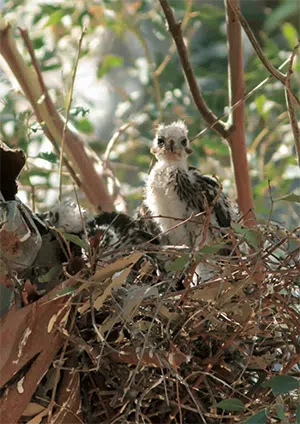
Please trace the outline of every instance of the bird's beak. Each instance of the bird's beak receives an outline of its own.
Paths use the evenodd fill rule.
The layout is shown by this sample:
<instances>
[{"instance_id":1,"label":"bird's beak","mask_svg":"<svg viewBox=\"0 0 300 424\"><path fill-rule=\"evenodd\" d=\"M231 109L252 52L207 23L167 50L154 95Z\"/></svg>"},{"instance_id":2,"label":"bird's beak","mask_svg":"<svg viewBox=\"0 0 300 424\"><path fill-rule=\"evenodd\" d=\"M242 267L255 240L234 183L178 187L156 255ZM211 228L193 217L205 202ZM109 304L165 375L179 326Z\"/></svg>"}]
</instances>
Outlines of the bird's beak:
<instances>
[{"instance_id":1,"label":"bird's beak","mask_svg":"<svg viewBox=\"0 0 300 424\"><path fill-rule=\"evenodd\" d=\"M167 140L166 145L166 150L172 153L176 152L175 151L175 141L171 139L169 140Z\"/></svg>"}]
</instances>

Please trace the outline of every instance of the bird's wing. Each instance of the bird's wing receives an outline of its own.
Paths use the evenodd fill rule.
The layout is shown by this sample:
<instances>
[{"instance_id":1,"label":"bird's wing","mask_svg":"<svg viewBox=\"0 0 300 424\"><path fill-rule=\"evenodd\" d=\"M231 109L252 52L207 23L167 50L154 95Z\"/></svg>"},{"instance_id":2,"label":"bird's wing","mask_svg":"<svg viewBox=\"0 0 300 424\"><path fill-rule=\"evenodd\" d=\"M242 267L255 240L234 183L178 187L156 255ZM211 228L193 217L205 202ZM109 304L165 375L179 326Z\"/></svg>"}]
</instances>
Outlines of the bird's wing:
<instances>
[{"instance_id":1,"label":"bird's wing","mask_svg":"<svg viewBox=\"0 0 300 424\"><path fill-rule=\"evenodd\" d=\"M219 226L222 227L229 227L232 221L236 219L237 214L233 206L223 192L220 195L220 188L217 182L211 178L207 176L202 175L198 169L191 167L190 166L189 171L190 180L194 190L193 198L193 202L199 212L204 211L215 202L214 206L213 211L215 215Z\"/></svg>"},{"instance_id":2,"label":"bird's wing","mask_svg":"<svg viewBox=\"0 0 300 424\"><path fill-rule=\"evenodd\" d=\"M134 214L134 218L138 227L141 231L145 231L148 233L152 234L154 238L154 236L158 236L161 232L161 230L152 217L151 213L148 207L144 201L138 208Z\"/></svg>"}]
</instances>

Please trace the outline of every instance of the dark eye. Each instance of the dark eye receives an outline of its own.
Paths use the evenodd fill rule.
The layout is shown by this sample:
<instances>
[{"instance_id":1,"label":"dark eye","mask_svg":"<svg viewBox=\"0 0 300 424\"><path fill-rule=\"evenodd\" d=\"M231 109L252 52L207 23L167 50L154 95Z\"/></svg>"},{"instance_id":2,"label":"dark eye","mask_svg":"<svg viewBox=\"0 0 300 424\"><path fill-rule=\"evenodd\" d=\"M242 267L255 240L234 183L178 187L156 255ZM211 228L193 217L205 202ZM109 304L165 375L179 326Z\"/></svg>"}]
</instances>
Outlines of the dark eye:
<instances>
[{"instance_id":1,"label":"dark eye","mask_svg":"<svg viewBox=\"0 0 300 424\"><path fill-rule=\"evenodd\" d=\"M157 144L160 148L161 147L163 146L165 142L164 143L164 139L160 138L158 138Z\"/></svg>"},{"instance_id":2,"label":"dark eye","mask_svg":"<svg viewBox=\"0 0 300 424\"><path fill-rule=\"evenodd\" d=\"M182 146L186 147L187 145L187 139L183 139L181 142Z\"/></svg>"}]
</instances>

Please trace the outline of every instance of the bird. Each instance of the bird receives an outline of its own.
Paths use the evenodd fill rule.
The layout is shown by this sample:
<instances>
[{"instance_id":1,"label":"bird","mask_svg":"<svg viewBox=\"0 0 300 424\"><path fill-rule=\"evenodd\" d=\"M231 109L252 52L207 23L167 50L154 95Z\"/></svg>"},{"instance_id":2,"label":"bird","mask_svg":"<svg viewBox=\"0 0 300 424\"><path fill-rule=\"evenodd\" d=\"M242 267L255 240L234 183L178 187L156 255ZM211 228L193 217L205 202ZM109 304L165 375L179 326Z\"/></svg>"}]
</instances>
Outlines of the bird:
<instances>
[{"instance_id":1,"label":"bird","mask_svg":"<svg viewBox=\"0 0 300 424\"><path fill-rule=\"evenodd\" d=\"M237 220L239 215L237 208L229 200L222 191L220 184L209 176L204 175L196 168L189 166L188 157L192 152L191 145L188 135L188 129L184 121L180 120L167 124L161 123L157 128L150 152L155 156L156 162L149 173L144 192L144 199L138 213L140 219L151 218L154 225L158 226L161 234L165 236L170 244L178 246L185 245L191 248L196 247L205 236L205 243L210 243L222 236L222 229L229 227L233 221ZM205 228L206 213L210 207L212 209L209 218L209 225ZM202 281L207 278L203 275L199 277Z\"/></svg>"}]
</instances>

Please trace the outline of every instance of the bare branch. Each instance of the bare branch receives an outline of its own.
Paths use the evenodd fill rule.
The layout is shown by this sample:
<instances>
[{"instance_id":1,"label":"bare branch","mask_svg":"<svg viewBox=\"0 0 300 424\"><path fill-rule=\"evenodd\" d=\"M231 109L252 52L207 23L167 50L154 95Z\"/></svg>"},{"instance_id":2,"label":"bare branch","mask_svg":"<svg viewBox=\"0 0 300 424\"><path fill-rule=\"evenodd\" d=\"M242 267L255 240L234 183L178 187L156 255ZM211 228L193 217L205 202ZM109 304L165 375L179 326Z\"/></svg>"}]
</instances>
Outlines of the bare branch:
<instances>
[{"instance_id":1,"label":"bare branch","mask_svg":"<svg viewBox=\"0 0 300 424\"><path fill-rule=\"evenodd\" d=\"M176 45L181 64L189 86L195 104L201 114L207 122L219 135L226 139L229 137L230 131L226 128L226 124L218 120L217 116L209 109L203 97L199 87L193 70L190 61L185 43L183 39L180 22L176 22L172 9L167 0L159 0L168 24L168 28L172 35Z\"/></svg>"},{"instance_id":2,"label":"bare branch","mask_svg":"<svg viewBox=\"0 0 300 424\"><path fill-rule=\"evenodd\" d=\"M38 120L41 124L47 137L52 141L61 142L63 134L64 122L62 118L55 108L49 96L45 94L44 83L41 87L40 80L37 71L27 66L24 60L18 50L15 42L12 36L11 26L2 21L0 25L1 49L1 53L12 71L27 98L31 104ZM79 135L68 128L65 135L65 142L67 153L76 167L82 178L81 188L93 206L99 210L112 211L114 207L112 199L108 192L98 171L101 167L101 162L97 156L84 142Z\"/></svg>"},{"instance_id":3,"label":"bare branch","mask_svg":"<svg viewBox=\"0 0 300 424\"><path fill-rule=\"evenodd\" d=\"M268 71L286 87L286 76L280 72L277 68L275 68L265 55L256 38L249 25L247 21L243 15L238 4L233 0L229 0L229 4L230 4L232 8L234 13L242 26L249 39L255 51L263 64ZM298 98L291 92L291 94L294 99L300 107L300 102Z\"/></svg>"},{"instance_id":4,"label":"bare branch","mask_svg":"<svg viewBox=\"0 0 300 424\"><path fill-rule=\"evenodd\" d=\"M240 0L225 0L228 44L228 62L229 94L229 106L231 109L231 115L229 119L230 123L233 127L233 131L228 139L230 146L237 190L238 202L242 215L248 216L245 220L245 224L250 226L256 223L254 215L252 211L254 207L252 195L251 183L249 175L245 134L244 102L241 102L240 105L232 109L232 105L244 98L244 82L243 59L241 32L240 24L235 15L231 6L232 3L238 6Z\"/></svg>"},{"instance_id":5,"label":"bare branch","mask_svg":"<svg viewBox=\"0 0 300 424\"><path fill-rule=\"evenodd\" d=\"M266 68L275 78L279 80L285 85L285 75L283 74L275 68L265 56L263 51L258 42L247 21L241 12L239 5L233 0L229 0L229 3L234 13L242 26L250 41L255 51L259 57L261 61Z\"/></svg>"},{"instance_id":6,"label":"bare branch","mask_svg":"<svg viewBox=\"0 0 300 424\"><path fill-rule=\"evenodd\" d=\"M67 104L66 118L64 123L63 132L61 143L60 155L59 174L59 199L61 202L62 196L62 170L63 156L65 143L66 131L67 131L70 114L70 112L72 101L74 86L76 74L78 66L83 38L85 34L85 29L82 29L82 30L78 45L78 50L76 59L72 75L71 87L70 87L68 99Z\"/></svg>"}]
</instances>

